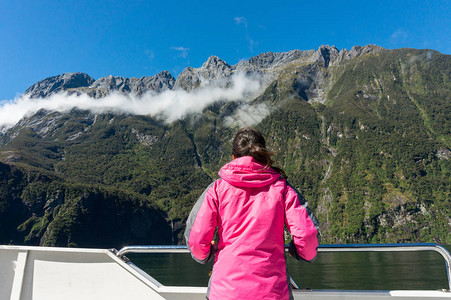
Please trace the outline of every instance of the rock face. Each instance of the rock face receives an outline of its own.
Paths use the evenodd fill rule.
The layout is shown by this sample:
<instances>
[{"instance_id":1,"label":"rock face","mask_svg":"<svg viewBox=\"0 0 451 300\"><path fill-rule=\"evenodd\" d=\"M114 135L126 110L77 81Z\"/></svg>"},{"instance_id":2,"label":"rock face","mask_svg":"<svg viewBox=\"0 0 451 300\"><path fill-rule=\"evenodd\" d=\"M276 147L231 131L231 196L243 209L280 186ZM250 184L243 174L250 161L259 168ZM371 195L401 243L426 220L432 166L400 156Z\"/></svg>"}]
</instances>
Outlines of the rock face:
<instances>
[{"instance_id":1,"label":"rock face","mask_svg":"<svg viewBox=\"0 0 451 300\"><path fill-rule=\"evenodd\" d=\"M353 46L350 51L349 51L345 49L343 51L343 55L348 59L354 58L359 56L373 52L374 53L381 51L384 48L374 45L367 45L362 47L360 46Z\"/></svg>"},{"instance_id":2,"label":"rock face","mask_svg":"<svg viewBox=\"0 0 451 300\"><path fill-rule=\"evenodd\" d=\"M32 98L42 98L47 97L53 94L74 88L78 88L87 87L92 84L95 80L87 74L83 73L65 73L60 75L47 78L38 82L26 90L24 94L28 94Z\"/></svg>"},{"instance_id":3,"label":"rock face","mask_svg":"<svg viewBox=\"0 0 451 300\"><path fill-rule=\"evenodd\" d=\"M337 59L339 55L339 50L334 46L331 47L327 46L320 46L319 50L314 54L315 59L324 64L324 67L327 68L331 62L335 62Z\"/></svg>"},{"instance_id":4,"label":"rock face","mask_svg":"<svg viewBox=\"0 0 451 300\"><path fill-rule=\"evenodd\" d=\"M63 92L81 94L85 93L94 98L101 98L113 92L141 96L147 92L159 93L167 90L180 89L191 91L203 86L228 87L231 83L231 76L238 73L258 79L266 86L278 77L282 69L291 64L313 64L318 63L320 67L325 68L336 65L365 54L382 50L383 48L372 45L362 47L356 46L349 51L345 49L340 51L334 46L321 45L318 50L296 50L280 53L267 52L253 57L246 61L241 61L233 66L216 56L212 56L199 68L186 67L176 79L167 71L163 71L153 76L148 76L140 78L129 78L112 75L95 80L87 74L81 73L66 73L44 79L27 89L25 93L34 98L44 98L56 93ZM314 99L320 99L324 93L323 81L319 72L313 72L311 77L302 83L309 82L315 87L315 91L310 91Z\"/></svg>"},{"instance_id":5,"label":"rock face","mask_svg":"<svg viewBox=\"0 0 451 300\"><path fill-rule=\"evenodd\" d=\"M199 68L188 67L179 75L174 86L175 89L182 89L190 91L202 86L209 85L223 87L227 87L230 83L231 76L238 73L258 79L266 86L281 75L282 69L290 65L317 64L321 67L326 69L330 66L334 66L361 55L382 50L383 48L372 45L362 47L358 46L353 47L350 51L344 49L340 51L334 46L322 45L317 51L313 50L305 50L307 51L296 50L280 53L267 52L253 57L246 61L241 61L235 65L230 65L216 56L212 56ZM319 68L312 67L309 72L305 72L309 78L304 81L314 88L310 91L311 99L319 99L321 100L325 90L323 77Z\"/></svg>"},{"instance_id":6,"label":"rock face","mask_svg":"<svg viewBox=\"0 0 451 300\"><path fill-rule=\"evenodd\" d=\"M234 68L219 58L215 56L211 56L200 68L193 68L189 67L185 68L179 76L176 81L174 88L179 89L183 89L187 91L190 91L199 87L203 84L208 85L212 84L216 86L224 87L228 85L230 77L234 71Z\"/></svg>"},{"instance_id":7,"label":"rock face","mask_svg":"<svg viewBox=\"0 0 451 300\"><path fill-rule=\"evenodd\" d=\"M313 50L308 50L304 51L298 50L292 50L292 51L280 53L267 52L251 58L247 61L241 61L236 65L236 69L248 73L260 72L264 69L268 69L273 68L280 67L289 63L297 60L304 61L309 61L309 58L316 52Z\"/></svg>"},{"instance_id":8,"label":"rock face","mask_svg":"<svg viewBox=\"0 0 451 300\"><path fill-rule=\"evenodd\" d=\"M112 75L95 80L87 74L81 73L65 73L58 76L50 77L40 81L26 90L25 94L27 94L32 98L43 98L51 96L53 94L63 92L80 94L85 93L92 97L98 98L103 97L112 92L120 92L125 94L132 93L139 96L149 91L160 92L173 88L176 79L167 71L163 71L154 76L150 76L139 78L128 78Z\"/></svg>"},{"instance_id":9,"label":"rock face","mask_svg":"<svg viewBox=\"0 0 451 300\"><path fill-rule=\"evenodd\" d=\"M153 91L159 93L173 88L175 80L168 71L163 71L154 76L148 76L139 78L131 77L133 78L128 78L117 76L111 76L103 77L97 80L85 90L90 96L97 98L103 97L112 92L120 92L126 94L131 93L139 96L149 91Z\"/></svg>"}]
</instances>

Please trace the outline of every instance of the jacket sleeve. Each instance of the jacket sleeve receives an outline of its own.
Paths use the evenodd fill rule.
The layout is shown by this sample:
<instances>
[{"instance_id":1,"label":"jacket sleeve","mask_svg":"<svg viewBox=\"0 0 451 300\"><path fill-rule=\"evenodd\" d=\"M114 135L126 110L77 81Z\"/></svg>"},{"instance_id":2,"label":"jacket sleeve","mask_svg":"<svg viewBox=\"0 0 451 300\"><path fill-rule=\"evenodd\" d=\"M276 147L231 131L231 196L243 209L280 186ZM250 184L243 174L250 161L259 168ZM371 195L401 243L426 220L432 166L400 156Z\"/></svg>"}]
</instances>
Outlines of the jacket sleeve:
<instances>
[{"instance_id":1,"label":"jacket sleeve","mask_svg":"<svg viewBox=\"0 0 451 300\"><path fill-rule=\"evenodd\" d=\"M290 244L290 253L294 258L308 261L312 261L316 258L318 243L318 238L317 238L319 222L313 214L307 207L307 203L300 193L289 185L288 184L285 195L285 223L289 231L292 235L293 239Z\"/></svg>"},{"instance_id":2,"label":"jacket sleeve","mask_svg":"<svg viewBox=\"0 0 451 300\"><path fill-rule=\"evenodd\" d=\"M217 226L217 215L218 211L217 206L216 185L217 181L215 181L207 188L199 198L193 208L188 218L185 233L185 239L188 247L194 260L202 264L208 262L214 258L215 247L211 243L213 239L216 226Z\"/></svg>"}]
</instances>

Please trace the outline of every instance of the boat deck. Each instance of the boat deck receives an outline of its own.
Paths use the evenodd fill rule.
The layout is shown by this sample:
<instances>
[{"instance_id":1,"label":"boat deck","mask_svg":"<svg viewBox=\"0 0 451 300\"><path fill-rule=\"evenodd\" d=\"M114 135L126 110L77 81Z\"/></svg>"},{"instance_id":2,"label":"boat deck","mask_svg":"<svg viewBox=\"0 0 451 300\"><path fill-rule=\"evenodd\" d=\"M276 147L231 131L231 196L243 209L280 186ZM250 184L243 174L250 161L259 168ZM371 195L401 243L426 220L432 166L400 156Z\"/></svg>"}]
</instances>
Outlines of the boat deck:
<instances>
[{"instance_id":1,"label":"boat deck","mask_svg":"<svg viewBox=\"0 0 451 300\"><path fill-rule=\"evenodd\" d=\"M129 252L148 253L162 252L167 253L174 253L187 252L186 247L180 246L127 247L118 252L114 250L98 249L58 248L18 246L0 246L0 300L6 299L15 300L48 300L59 299L70 300L89 299L161 299L174 300L205 299L206 287L193 287L165 286L126 259L124 255ZM311 299L322 300L349 299L394 300L414 299L418 300L442 298L451 300L451 293L449 289L440 291L343 291L321 290L293 290L294 299ZM448 271L451 257L445 248L442 254L445 258L446 267ZM346 251L338 245L329 245L337 251ZM326 247L322 246L319 250L325 251ZM353 247L362 251L364 247ZM383 248L376 246L379 251ZM424 247L435 247L428 245Z\"/></svg>"}]
</instances>

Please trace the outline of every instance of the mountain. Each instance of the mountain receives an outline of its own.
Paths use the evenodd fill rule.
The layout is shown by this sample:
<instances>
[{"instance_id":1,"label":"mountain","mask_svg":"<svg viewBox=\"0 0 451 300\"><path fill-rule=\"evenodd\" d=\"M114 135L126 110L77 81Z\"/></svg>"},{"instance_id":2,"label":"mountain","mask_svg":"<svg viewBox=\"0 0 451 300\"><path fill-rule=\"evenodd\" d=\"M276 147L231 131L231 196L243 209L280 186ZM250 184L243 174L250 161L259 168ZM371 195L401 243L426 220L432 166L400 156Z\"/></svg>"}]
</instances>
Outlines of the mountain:
<instances>
[{"instance_id":1,"label":"mountain","mask_svg":"<svg viewBox=\"0 0 451 300\"><path fill-rule=\"evenodd\" d=\"M69 111L42 109L26 116L13 126L4 128L0 137L0 244L8 243L57 246L116 247L129 244L183 243L182 233L187 216L197 198L217 175L218 168L231 159L231 140L238 127L250 122L264 133L270 148L276 152L275 161L286 171L289 181L302 192L321 222L321 243L420 242L451 243L450 193L451 189L451 105L451 57L432 50L403 49L389 50L373 45L340 50L335 47L322 46L317 50L264 53L232 65L212 55L200 68L187 67L175 80L167 70L151 77L131 78L109 76L95 80L84 73L68 73L42 80L26 90L27 97L42 101L63 92L69 95L86 95L99 101L114 93L139 100L152 95L175 93L182 95L199 95L200 91L232 91L239 75L259 82L258 92L245 94L246 99L212 101L197 113L190 113L170 123L159 115L123 113L109 110L102 111L74 108Z\"/></svg>"},{"instance_id":2,"label":"mountain","mask_svg":"<svg viewBox=\"0 0 451 300\"><path fill-rule=\"evenodd\" d=\"M42 98L47 97L53 94L65 91L71 88L87 87L92 84L95 80L87 74L81 73L67 73L60 75L47 78L38 82L26 90L25 93L26 94L33 98Z\"/></svg>"},{"instance_id":3,"label":"mountain","mask_svg":"<svg viewBox=\"0 0 451 300\"><path fill-rule=\"evenodd\" d=\"M84 93L95 98L101 98L112 92L133 93L139 95L149 91L161 92L173 88L175 80L168 71L163 71L154 76L150 76L139 78L126 78L118 76L108 76L95 80L87 74L81 73L67 73L60 75L47 78L38 82L26 90L24 93L32 98L45 98L57 93L66 92L69 94L75 93L79 94Z\"/></svg>"}]
</instances>

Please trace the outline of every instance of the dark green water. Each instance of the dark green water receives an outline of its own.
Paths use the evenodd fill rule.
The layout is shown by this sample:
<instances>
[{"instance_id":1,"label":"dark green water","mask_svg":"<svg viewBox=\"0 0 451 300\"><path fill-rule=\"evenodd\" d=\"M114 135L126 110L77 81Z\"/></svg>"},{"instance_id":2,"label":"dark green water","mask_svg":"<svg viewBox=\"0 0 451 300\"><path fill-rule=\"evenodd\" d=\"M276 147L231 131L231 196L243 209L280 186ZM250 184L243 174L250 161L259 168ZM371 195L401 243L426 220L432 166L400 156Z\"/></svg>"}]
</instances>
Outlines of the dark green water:
<instances>
[{"instance_id":1,"label":"dark green water","mask_svg":"<svg viewBox=\"0 0 451 300\"><path fill-rule=\"evenodd\" d=\"M432 251L422 251L420 252L366 252L344 253L320 253L317 260L313 264L299 262L289 257L288 262L290 275L301 288L322 289L383 290L428 290L447 289L448 285L444 258L440 254ZM127 254L132 262L165 285L190 286L207 286L208 280L208 274L213 264L201 265L192 260L190 254Z\"/></svg>"}]
</instances>

